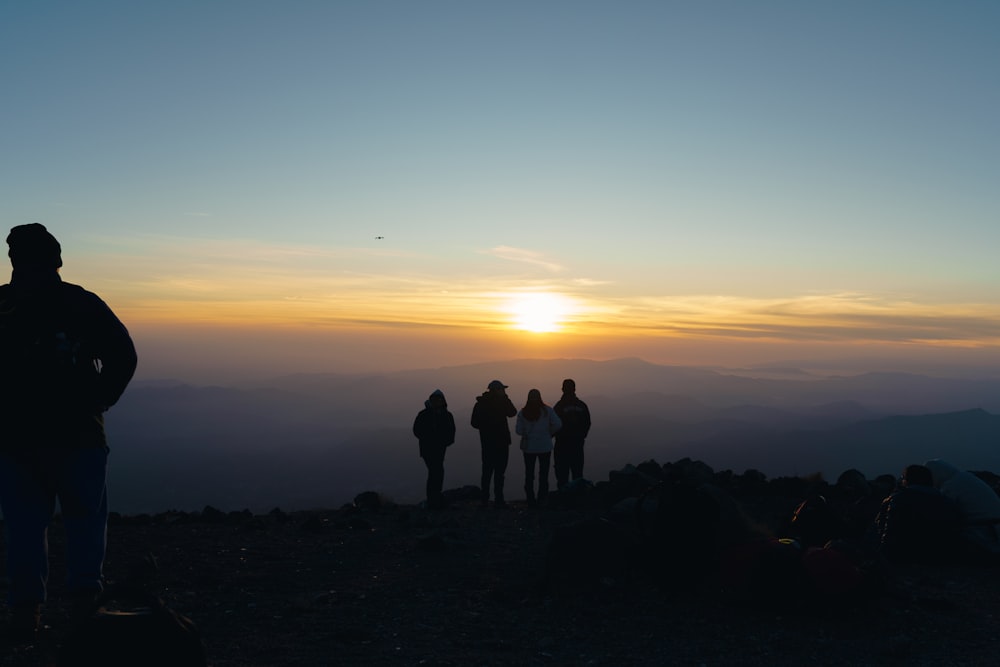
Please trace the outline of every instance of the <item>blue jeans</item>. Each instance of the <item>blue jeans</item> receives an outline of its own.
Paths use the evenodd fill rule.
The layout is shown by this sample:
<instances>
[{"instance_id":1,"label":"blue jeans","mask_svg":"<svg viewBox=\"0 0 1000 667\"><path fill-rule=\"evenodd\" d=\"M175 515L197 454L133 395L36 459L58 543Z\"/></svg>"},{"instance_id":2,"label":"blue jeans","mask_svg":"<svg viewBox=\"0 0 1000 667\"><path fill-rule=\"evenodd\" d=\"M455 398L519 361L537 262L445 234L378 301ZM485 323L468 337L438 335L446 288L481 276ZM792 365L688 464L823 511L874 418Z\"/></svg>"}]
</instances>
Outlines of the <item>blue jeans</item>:
<instances>
[{"instance_id":1,"label":"blue jeans","mask_svg":"<svg viewBox=\"0 0 1000 667\"><path fill-rule=\"evenodd\" d=\"M71 593L98 594L103 588L103 565L106 549L108 510L106 481L108 452L104 446L52 452L42 461L19 462L0 454L0 507L3 513L8 552L9 604L15 605L45 602L49 572L47 531L58 499L66 530L67 587Z\"/></svg>"},{"instance_id":2,"label":"blue jeans","mask_svg":"<svg viewBox=\"0 0 1000 667\"><path fill-rule=\"evenodd\" d=\"M525 487L526 497L529 503L533 503L536 499L534 487L535 475L535 465L537 460L539 469L537 501L543 501L547 498L549 487L550 452L540 453L534 453L524 452L523 457L525 468Z\"/></svg>"}]
</instances>

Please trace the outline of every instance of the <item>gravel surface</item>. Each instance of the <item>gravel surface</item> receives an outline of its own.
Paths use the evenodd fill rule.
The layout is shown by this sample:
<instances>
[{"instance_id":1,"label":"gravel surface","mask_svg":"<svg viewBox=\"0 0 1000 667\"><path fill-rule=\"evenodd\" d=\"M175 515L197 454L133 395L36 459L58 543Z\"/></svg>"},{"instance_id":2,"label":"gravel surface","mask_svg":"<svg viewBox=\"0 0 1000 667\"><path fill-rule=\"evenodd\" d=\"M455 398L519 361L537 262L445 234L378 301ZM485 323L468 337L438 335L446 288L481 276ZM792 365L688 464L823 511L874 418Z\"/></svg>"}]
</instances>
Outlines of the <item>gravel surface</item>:
<instances>
[{"instance_id":1,"label":"gravel surface","mask_svg":"<svg viewBox=\"0 0 1000 667\"><path fill-rule=\"evenodd\" d=\"M482 509L476 501L464 501L442 511L387 505L376 508L266 514L202 512L115 518L111 527L107 574L113 584L127 579L152 553L159 567L150 588L175 610L193 619L203 637L209 661L214 667L348 665L398 666L535 665L982 665L999 663L996 623L1000 570L994 567L914 567L893 569L884 589L844 605L738 602L710 582L682 591L685 573L668 573L679 585L654 585L646 568L628 564L588 581L541 590L548 545L558 527L603 514L599 511L533 509L514 503L509 510ZM68 630L67 612L60 600L62 526L52 529L53 585L45 620L52 628L37 646L4 647L0 665L50 665Z\"/></svg>"}]
</instances>

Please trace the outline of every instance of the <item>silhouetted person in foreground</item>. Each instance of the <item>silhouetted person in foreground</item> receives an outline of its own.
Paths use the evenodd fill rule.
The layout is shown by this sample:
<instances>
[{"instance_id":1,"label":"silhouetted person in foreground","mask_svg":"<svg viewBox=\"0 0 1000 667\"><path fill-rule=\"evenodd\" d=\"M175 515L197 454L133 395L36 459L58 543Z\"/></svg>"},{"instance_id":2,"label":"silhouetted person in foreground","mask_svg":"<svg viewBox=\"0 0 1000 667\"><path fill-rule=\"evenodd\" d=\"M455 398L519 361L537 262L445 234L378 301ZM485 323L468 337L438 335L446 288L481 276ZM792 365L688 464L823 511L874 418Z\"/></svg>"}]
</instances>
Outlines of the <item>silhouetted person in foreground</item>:
<instances>
[{"instance_id":1,"label":"silhouetted person in foreground","mask_svg":"<svg viewBox=\"0 0 1000 667\"><path fill-rule=\"evenodd\" d=\"M934 487L931 470L925 466L913 464L905 468L899 483L899 488L884 500L875 522L879 540L879 551L892 563L946 563L954 560L960 553L959 536L962 519L961 511L956 503L943 495Z\"/></svg>"},{"instance_id":2,"label":"silhouetted person in foreground","mask_svg":"<svg viewBox=\"0 0 1000 667\"><path fill-rule=\"evenodd\" d=\"M553 454L555 475L558 488L562 488L569 482L571 474L573 480L583 478L584 456L584 443L591 426L591 417L588 405L577 397L575 380L565 379L562 384L562 396L553 408L562 422L561 428L555 435L555 442Z\"/></svg>"},{"instance_id":3,"label":"silhouetted person in foreground","mask_svg":"<svg viewBox=\"0 0 1000 667\"><path fill-rule=\"evenodd\" d=\"M425 408L418 413L413 424L413 434L418 438L420 455L426 465L428 472L426 487L426 504L429 509L439 509L445 505L442 493L444 476L444 460L447 447L454 443L456 428L453 416L448 409L444 394L440 389L436 389L425 402Z\"/></svg>"},{"instance_id":4,"label":"silhouetted person in foreground","mask_svg":"<svg viewBox=\"0 0 1000 667\"><path fill-rule=\"evenodd\" d=\"M40 223L14 227L7 238L13 270L10 284L0 286L0 417L4 426L0 441L0 497L7 537L11 634L19 641L31 641L40 627L41 605L45 602L49 574L47 532L58 499L66 529L66 585L76 615L84 616L95 611L97 596L102 592L108 511L106 483L108 452L103 413L118 400L134 374L138 357L126 328L98 296L60 279L61 246Z\"/></svg>"},{"instance_id":5,"label":"silhouetted person in foreground","mask_svg":"<svg viewBox=\"0 0 1000 667\"><path fill-rule=\"evenodd\" d=\"M481 485L483 506L488 506L491 478L493 483L495 507L506 507L504 496L505 472L508 464L511 439L508 419L517 415L517 410L505 391L507 386L498 380L492 380L488 386L488 390L476 398L476 403L472 412L471 425L479 431L482 455L482 470Z\"/></svg>"},{"instance_id":6,"label":"silhouetted person in foreground","mask_svg":"<svg viewBox=\"0 0 1000 667\"><path fill-rule=\"evenodd\" d=\"M531 389L528 393L526 404L517 414L515 431L521 436L521 446L525 468L525 491L529 507L533 507L540 503L544 504L548 494L550 459L553 447L552 436L561 427L561 421L553 409L544 403L538 389ZM534 484L536 461L538 465L538 486L536 499Z\"/></svg>"}]
</instances>

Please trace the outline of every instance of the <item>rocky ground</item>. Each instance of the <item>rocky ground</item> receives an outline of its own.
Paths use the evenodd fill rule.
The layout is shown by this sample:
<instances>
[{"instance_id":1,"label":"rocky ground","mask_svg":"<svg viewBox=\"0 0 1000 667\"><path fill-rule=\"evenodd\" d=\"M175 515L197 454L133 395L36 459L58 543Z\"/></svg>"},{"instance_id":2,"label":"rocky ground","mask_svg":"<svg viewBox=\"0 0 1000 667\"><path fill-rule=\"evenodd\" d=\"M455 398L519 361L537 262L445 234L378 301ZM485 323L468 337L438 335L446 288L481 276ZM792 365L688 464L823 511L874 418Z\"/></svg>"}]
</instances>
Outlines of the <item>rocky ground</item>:
<instances>
[{"instance_id":1,"label":"rocky ground","mask_svg":"<svg viewBox=\"0 0 1000 667\"><path fill-rule=\"evenodd\" d=\"M896 569L884 589L848 605L768 604L767 600L738 603L711 583L694 587L656 585L637 564L581 584L540 590L547 547L557 527L605 513L602 509L530 509L516 502L508 510L484 509L472 498L440 511L373 503L327 511L266 514L202 512L114 518L106 570L111 583L125 581L152 553L159 566L151 587L172 608L193 620L201 633L210 665L217 667L351 665L449 667L472 665L965 665L996 664L1000 658L997 623L1000 569L981 567L915 567ZM52 629L34 646L4 647L0 666L54 665L57 647L67 636L68 624L60 596L63 546L61 525L52 529L53 587L46 618Z\"/></svg>"}]
</instances>

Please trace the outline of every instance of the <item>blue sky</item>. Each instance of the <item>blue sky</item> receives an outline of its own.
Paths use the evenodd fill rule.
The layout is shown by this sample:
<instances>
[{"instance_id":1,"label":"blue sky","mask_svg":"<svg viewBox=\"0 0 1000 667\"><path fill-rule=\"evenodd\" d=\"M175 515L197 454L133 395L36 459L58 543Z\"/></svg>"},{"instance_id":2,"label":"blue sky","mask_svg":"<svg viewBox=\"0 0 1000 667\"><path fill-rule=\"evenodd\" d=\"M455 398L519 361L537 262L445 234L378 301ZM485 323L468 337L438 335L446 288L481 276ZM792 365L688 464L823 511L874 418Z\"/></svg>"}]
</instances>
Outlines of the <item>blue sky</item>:
<instances>
[{"instance_id":1,"label":"blue sky","mask_svg":"<svg viewBox=\"0 0 1000 667\"><path fill-rule=\"evenodd\" d=\"M307 328L388 340L379 355L403 366L454 359L453 334L467 343L469 360L497 346L487 333L502 330L520 294L555 295L565 347L590 357L640 356L679 363L667 350L694 350L698 342L715 342L704 360L738 348L731 361L763 361L809 353L806 344L821 343L823 357L871 344L921 356L926 350L974 350L977 362L994 353L1000 337L1000 197L996 183L1000 150L1000 5L992 2L119 2L5 3L0 9L0 74L6 100L0 112L0 217L7 227L31 221L47 224L65 246L64 278L93 287L165 356L152 324L177 328L268 325L292 335ZM450 343L411 360L397 350L407 327L439 330ZM535 338L498 353L548 353L560 345Z\"/></svg>"}]
</instances>

